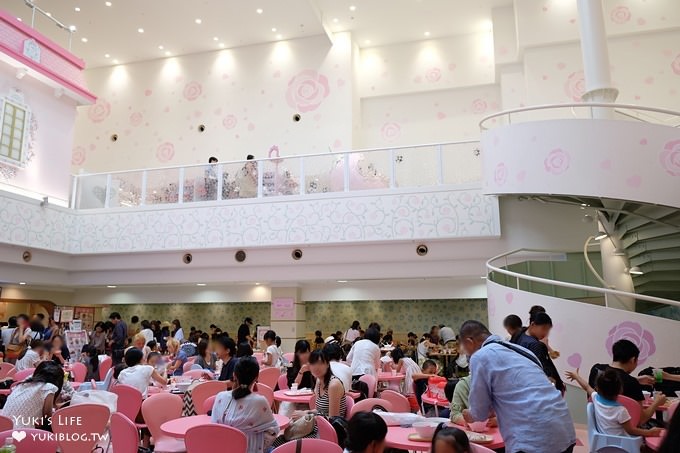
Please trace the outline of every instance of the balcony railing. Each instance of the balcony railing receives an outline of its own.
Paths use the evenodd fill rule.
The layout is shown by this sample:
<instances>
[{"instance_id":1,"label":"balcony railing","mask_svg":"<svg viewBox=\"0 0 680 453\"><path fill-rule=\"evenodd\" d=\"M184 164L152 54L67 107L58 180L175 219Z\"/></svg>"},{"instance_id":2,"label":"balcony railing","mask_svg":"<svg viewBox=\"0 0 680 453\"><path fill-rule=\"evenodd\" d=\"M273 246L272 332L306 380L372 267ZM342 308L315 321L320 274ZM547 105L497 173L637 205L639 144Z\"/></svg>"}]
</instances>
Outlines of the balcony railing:
<instances>
[{"instance_id":1,"label":"balcony railing","mask_svg":"<svg viewBox=\"0 0 680 453\"><path fill-rule=\"evenodd\" d=\"M337 152L284 157L279 157L277 148L271 149L269 158L240 161L78 175L74 177L71 206L77 209L106 209L250 199L292 196L308 196L317 194L457 185L481 182L481 163L478 140Z\"/></svg>"}]
</instances>

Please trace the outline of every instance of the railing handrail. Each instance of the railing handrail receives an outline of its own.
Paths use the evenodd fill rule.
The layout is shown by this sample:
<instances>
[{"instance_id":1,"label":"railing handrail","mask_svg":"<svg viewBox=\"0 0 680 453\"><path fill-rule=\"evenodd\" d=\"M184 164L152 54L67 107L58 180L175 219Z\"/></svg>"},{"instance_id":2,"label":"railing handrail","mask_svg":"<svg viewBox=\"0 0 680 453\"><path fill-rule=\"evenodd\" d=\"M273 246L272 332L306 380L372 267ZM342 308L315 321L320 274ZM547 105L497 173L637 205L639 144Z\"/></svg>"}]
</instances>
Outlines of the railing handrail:
<instances>
[{"instance_id":1,"label":"railing handrail","mask_svg":"<svg viewBox=\"0 0 680 453\"><path fill-rule=\"evenodd\" d=\"M42 9L31 0L24 0L24 5L32 10L31 19L31 27L35 29L35 12L37 12L51 21L59 28L63 30L68 33L69 39L68 45L68 49L70 52L72 45L72 36L75 31L75 27L68 26L63 23L44 10Z\"/></svg>"},{"instance_id":2,"label":"railing handrail","mask_svg":"<svg viewBox=\"0 0 680 453\"><path fill-rule=\"evenodd\" d=\"M214 164L204 163L147 168L91 173L85 173L73 175L75 178L116 174L170 170L184 168L196 168L205 167L209 165L219 165L242 164L261 161L279 161L287 159L309 158L327 156L342 156L346 154L367 153L384 151L430 147L479 143L480 139L465 140L450 142L433 143L413 145L404 145L389 147L358 149L354 150L334 151L322 153L305 154L260 158L249 160L223 161Z\"/></svg>"},{"instance_id":3,"label":"railing handrail","mask_svg":"<svg viewBox=\"0 0 680 453\"><path fill-rule=\"evenodd\" d=\"M521 248L492 257L486 263L487 269L501 274L506 275L520 279L548 285L576 289L604 294L608 294L652 302L680 307L680 302L667 299L639 294L613 289L589 286L576 283L565 282L538 277L507 270L493 265L492 263L500 259L522 252L545 253L567 253L563 251L540 249L535 249Z\"/></svg>"},{"instance_id":4,"label":"railing handrail","mask_svg":"<svg viewBox=\"0 0 680 453\"><path fill-rule=\"evenodd\" d=\"M495 118L516 113L563 108L588 107L595 107L615 108L652 112L666 114L676 116L680 118L680 112L672 110L653 107L649 107L632 104L609 103L591 102L573 102L571 103L565 103L543 104L510 109L488 115L480 120L479 124L480 130L486 130L489 128L484 124L488 121Z\"/></svg>"}]
</instances>

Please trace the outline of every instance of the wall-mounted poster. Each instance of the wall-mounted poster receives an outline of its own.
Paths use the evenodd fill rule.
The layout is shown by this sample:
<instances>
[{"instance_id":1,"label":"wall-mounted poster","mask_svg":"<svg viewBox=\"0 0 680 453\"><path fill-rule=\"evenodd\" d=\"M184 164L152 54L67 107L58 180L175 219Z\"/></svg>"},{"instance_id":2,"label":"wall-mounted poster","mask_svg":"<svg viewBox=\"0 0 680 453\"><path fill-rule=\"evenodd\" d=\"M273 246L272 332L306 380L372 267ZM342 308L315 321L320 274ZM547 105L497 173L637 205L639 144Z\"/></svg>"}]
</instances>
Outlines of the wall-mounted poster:
<instances>
[{"instance_id":1,"label":"wall-mounted poster","mask_svg":"<svg viewBox=\"0 0 680 453\"><path fill-rule=\"evenodd\" d=\"M74 307L74 313L73 318L81 321L83 330L90 331L93 329L94 323L94 315L95 309L88 307Z\"/></svg>"},{"instance_id":2,"label":"wall-mounted poster","mask_svg":"<svg viewBox=\"0 0 680 453\"><path fill-rule=\"evenodd\" d=\"M61 322L61 308L57 307L55 307L53 313L53 317L56 322Z\"/></svg>"},{"instance_id":3,"label":"wall-mounted poster","mask_svg":"<svg viewBox=\"0 0 680 453\"><path fill-rule=\"evenodd\" d=\"M83 346L89 342L87 332L83 331L69 331L71 330L65 332L65 336L66 344L72 358L75 357L80 357L81 351Z\"/></svg>"},{"instance_id":4,"label":"wall-mounted poster","mask_svg":"<svg viewBox=\"0 0 680 453\"><path fill-rule=\"evenodd\" d=\"M274 298L272 301L272 307L273 309L272 318L276 320L295 320L295 298Z\"/></svg>"},{"instance_id":5,"label":"wall-mounted poster","mask_svg":"<svg viewBox=\"0 0 680 453\"><path fill-rule=\"evenodd\" d=\"M271 327L269 326L259 326L257 327L256 338L256 348L264 348L264 335L267 331L271 329Z\"/></svg>"},{"instance_id":6,"label":"wall-mounted poster","mask_svg":"<svg viewBox=\"0 0 680 453\"><path fill-rule=\"evenodd\" d=\"M60 322L65 323L69 323L73 320L74 316L74 311L73 307L62 307L61 310Z\"/></svg>"}]
</instances>

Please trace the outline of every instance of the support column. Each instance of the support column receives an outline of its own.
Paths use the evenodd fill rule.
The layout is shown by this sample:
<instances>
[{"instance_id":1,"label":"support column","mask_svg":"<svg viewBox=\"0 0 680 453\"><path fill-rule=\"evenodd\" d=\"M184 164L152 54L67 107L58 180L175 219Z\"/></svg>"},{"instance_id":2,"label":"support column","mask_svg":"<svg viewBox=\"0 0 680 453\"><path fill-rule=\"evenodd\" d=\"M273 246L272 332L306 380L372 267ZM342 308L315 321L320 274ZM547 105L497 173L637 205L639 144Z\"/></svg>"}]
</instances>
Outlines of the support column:
<instances>
[{"instance_id":1,"label":"support column","mask_svg":"<svg viewBox=\"0 0 680 453\"><path fill-rule=\"evenodd\" d=\"M305 303L300 298L300 288L282 287L281 288L271 287L271 327L282 340L282 347L285 353L294 352L295 341L306 338L306 318Z\"/></svg>"},{"instance_id":2,"label":"support column","mask_svg":"<svg viewBox=\"0 0 680 453\"><path fill-rule=\"evenodd\" d=\"M582 97L584 102L614 102L618 95L618 90L612 87L610 66L603 12L601 0L578 0L578 8L583 64L585 77L586 91ZM603 117L595 112L593 117Z\"/></svg>"}]
</instances>

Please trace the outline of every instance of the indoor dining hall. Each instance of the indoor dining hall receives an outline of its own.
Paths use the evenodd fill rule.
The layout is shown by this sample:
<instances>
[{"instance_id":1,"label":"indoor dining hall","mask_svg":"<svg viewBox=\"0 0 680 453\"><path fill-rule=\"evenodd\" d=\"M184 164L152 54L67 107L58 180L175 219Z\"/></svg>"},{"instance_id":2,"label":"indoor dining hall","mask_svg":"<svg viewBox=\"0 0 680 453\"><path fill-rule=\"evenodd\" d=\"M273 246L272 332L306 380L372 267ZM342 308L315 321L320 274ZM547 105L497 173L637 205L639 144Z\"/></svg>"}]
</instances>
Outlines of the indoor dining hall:
<instances>
[{"instance_id":1,"label":"indoor dining hall","mask_svg":"<svg viewBox=\"0 0 680 453\"><path fill-rule=\"evenodd\" d=\"M0 453L680 453L680 46L680 11L676 0L201 0L1 0L0 9Z\"/></svg>"}]
</instances>

